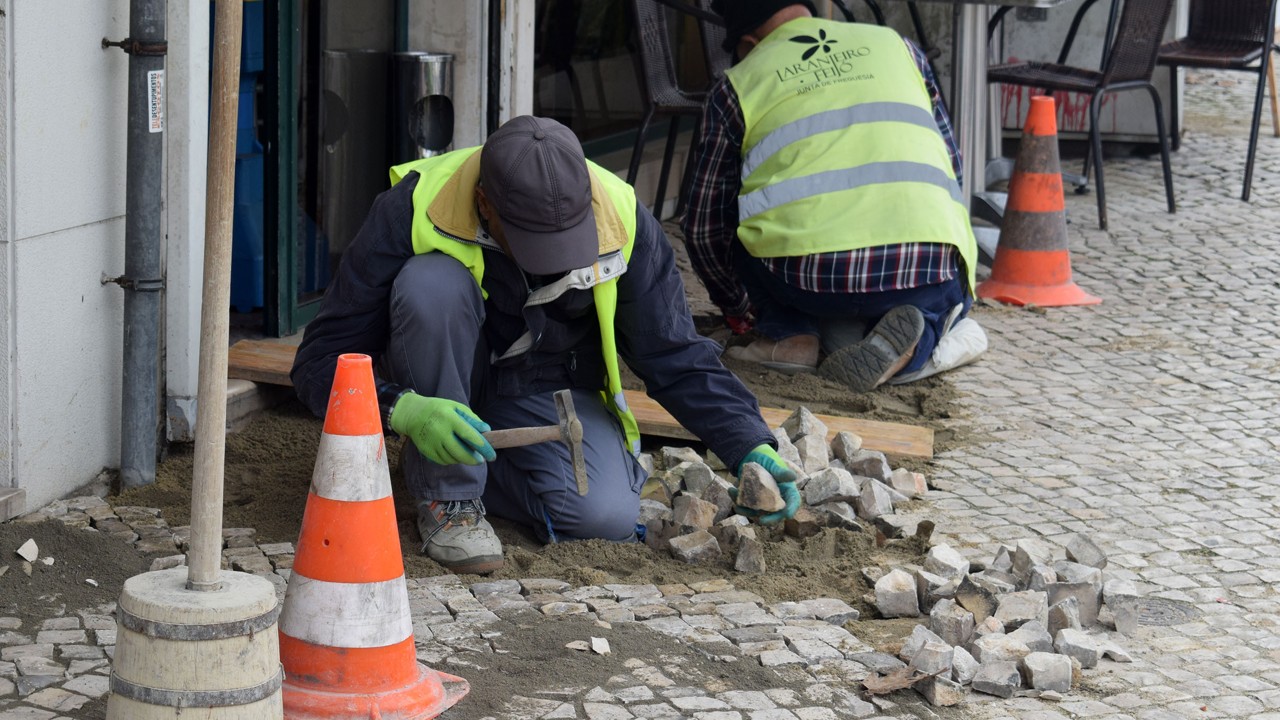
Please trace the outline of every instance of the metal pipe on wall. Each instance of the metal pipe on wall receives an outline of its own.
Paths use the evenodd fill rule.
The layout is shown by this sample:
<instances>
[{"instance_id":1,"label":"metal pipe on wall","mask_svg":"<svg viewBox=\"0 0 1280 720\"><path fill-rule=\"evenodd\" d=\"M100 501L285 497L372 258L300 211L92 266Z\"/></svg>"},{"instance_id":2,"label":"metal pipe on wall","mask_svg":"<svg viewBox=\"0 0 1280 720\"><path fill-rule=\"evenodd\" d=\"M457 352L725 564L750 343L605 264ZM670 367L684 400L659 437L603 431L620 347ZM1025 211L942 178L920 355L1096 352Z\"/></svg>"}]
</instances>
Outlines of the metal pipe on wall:
<instances>
[{"instance_id":1,"label":"metal pipe on wall","mask_svg":"<svg viewBox=\"0 0 1280 720\"><path fill-rule=\"evenodd\" d=\"M162 266L162 160L164 137L165 0L130 0L130 37L118 43L103 43L120 47L129 54L126 181L125 274L119 283L125 289L121 421L121 482L127 488L154 483L160 430L159 420L161 295L164 286Z\"/></svg>"}]
</instances>

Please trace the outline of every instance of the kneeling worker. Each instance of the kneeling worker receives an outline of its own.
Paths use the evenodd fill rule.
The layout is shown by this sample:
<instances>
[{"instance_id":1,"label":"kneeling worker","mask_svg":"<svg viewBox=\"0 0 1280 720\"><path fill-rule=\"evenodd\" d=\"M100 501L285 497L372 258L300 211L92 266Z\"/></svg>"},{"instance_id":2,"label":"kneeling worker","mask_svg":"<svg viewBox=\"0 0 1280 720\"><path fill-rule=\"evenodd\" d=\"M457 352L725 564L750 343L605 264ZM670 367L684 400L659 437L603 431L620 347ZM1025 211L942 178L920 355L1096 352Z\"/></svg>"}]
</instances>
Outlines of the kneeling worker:
<instances>
[{"instance_id":1,"label":"kneeling worker","mask_svg":"<svg viewBox=\"0 0 1280 720\"><path fill-rule=\"evenodd\" d=\"M986 349L985 333L967 314L972 302L977 249L958 181L960 159L952 141L950 124L923 52L888 27L817 19L809 0L716 0L711 7L727 21L726 48L740 60L708 94L693 156L695 169L683 227L693 266L732 328L745 329L752 311L762 340L728 350L730 356L787 372L816 372L862 393L884 383L913 380L964 364Z\"/></svg>"},{"instance_id":2,"label":"kneeling worker","mask_svg":"<svg viewBox=\"0 0 1280 720\"><path fill-rule=\"evenodd\" d=\"M529 526L544 541L590 538L633 540L644 473L638 461L639 433L622 391L619 355L645 384L650 395L734 469L749 461L764 465L779 482L788 506L761 521L776 522L795 513L799 503L794 473L777 455L775 441L752 394L718 361L719 346L695 332L671 248L658 222L637 200L631 187L586 159L573 132L553 120L522 115L501 126L484 144L392 168L393 187L377 198L368 218L344 255L317 317L307 327L291 375L299 397L315 413L324 414L338 354L358 351L375 357L380 405L388 428L413 440L404 457L407 485L416 500L424 553L455 573L488 573L503 565L502 545L485 517L487 511ZM493 429L557 424L553 392L569 388L582 423L589 492L579 496L567 448L560 442L494 450L481 433Z\"/></svg>"}]
</instances>

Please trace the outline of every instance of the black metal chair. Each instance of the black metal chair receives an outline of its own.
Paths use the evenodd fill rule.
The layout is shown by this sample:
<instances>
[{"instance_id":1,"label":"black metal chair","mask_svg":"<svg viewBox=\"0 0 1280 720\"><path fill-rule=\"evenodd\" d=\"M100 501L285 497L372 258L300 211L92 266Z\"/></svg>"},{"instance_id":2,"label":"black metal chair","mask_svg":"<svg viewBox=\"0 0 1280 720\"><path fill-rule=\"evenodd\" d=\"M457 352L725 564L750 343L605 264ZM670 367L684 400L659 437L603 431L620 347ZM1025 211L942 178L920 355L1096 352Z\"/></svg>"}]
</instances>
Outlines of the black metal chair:
<instances>
[{"instance_id":1,"label":"black metal chair","mask_svg":"<svg viewBox=\"0 0 1280 720\"><path fill-rule=\"evenodd\" d=\"M1191 0L1187 36L1165 44L1159 50L1158 63L1171 68L1172 102L1172 147L1176 150L1180 144L1176 82L1176 68L1181 67L1209 68L1257 73L1257 88L1251 123L1242 195L1242 200L1249 201L1256 153L1268 66L1274 45L1276 0Z\"/></svg>"},{"instance_id":2,"label":"black metal chair","mask_svg":"<svg viewBox=\"0 0 1280 720\"><path fill-rule=\"evenodd\" d=\"M692 92L682 89L677 81L676 70L670 44L665 4L654 0L630 0L642 69L640 74L645 103L645 112L638 128L626 179L629 184L634 184L639 172L648 128L657 115L670 116L669 127L652 214L660 219L669 175L682 117L700 118L705 91Z\"/></svg>"},{"instance_id":3,"label":"black metal chair","mask_svg":"<svg viewBox=\"0 0 1280 720\"><path fill-rule=\"evenodd\" d=\"M1162 102L1151 80L1164 30L1171 13L1173 0L1126 0L1110 50L1102 70L1098 71L1055 63L1031 62L995 66L988 71L988 81L1050 90L1090 93L1090 131L1091 149L1085 158L1083 174L1087 179L1091 158L1094 164L1100 227L1107 229L1102 146L1098 120L1101 101L1104 93L1145 88L1152 98L1160 147L1168 211L1176 212L1169 155L1169 145L1164 122Z\"/></svg>"}]
</instances>

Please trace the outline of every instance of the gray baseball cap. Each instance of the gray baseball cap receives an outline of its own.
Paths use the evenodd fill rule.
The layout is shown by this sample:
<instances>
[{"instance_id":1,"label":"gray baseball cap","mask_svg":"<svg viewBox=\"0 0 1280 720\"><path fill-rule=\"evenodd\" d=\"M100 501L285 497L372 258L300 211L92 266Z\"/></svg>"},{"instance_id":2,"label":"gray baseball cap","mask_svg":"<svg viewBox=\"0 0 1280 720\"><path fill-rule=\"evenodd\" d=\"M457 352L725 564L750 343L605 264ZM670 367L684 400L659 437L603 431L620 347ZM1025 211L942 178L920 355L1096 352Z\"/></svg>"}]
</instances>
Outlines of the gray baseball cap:
<instances>
[{"instance_id":1,"label":"gray baseball cap","mask_svg":"<svg viewBox=\"0 0 1280 720\"><path fill-rule=\"evenodd\" d=\"M590 175L580 143L570 129L552 119L520 115L504 124L487 139L481 152L480 175L485 194L501 220L510 251L518 265L527 272L539 275L552 275L592 265L597 259L599 246L592 202Z\"/></svg>"}]
</instances>

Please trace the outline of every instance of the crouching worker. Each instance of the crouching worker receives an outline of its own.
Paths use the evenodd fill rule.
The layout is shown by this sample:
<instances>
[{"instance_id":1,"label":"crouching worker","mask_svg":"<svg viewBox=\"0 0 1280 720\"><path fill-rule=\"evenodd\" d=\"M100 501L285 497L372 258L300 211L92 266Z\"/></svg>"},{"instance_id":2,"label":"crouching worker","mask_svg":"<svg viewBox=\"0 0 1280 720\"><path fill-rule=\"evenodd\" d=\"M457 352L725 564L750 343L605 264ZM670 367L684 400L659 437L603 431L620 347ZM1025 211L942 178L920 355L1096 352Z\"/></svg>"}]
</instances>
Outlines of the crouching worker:
<instances>
[{"instance_id":1,"label":"crouching worker","mask_svg":"<svg viewBox=\"0 0 1280 720\"><path fill-rule=\"evenodd\" d=\"M424 554L456 573L490 573L503 565L502 548L485 512L529 526L543 542L573 539L633 540L645 474L638 462L639 433L622 391L619 356L645 384L650 395L734 469L751 460L771 470L789 505L766 519L775 522L793 514L800 504L793 471L777 457L775 441L752 394L718 361L719 346L695 332L670 245L655 217L636 201L634 189L586 159L572 131L552 120L522 115L501 126L484 144L392 168L393 187L380 195L343 258L316 317L306 329L291 375L299 397L315 413L324 414L338 355L356 351L374 356L385 429L410 438L403 462L408 487L416 501ZM481 433L496 429L557 424L553 392L569 388L581 423L589 491L580 496L566 445L552 442L495 451Z\"/></svg>"}]
</instances>

